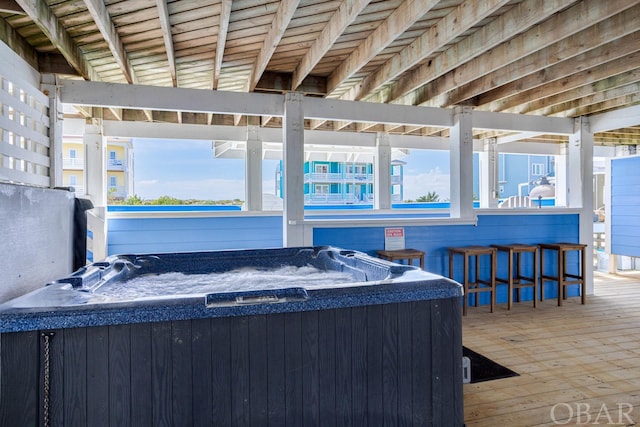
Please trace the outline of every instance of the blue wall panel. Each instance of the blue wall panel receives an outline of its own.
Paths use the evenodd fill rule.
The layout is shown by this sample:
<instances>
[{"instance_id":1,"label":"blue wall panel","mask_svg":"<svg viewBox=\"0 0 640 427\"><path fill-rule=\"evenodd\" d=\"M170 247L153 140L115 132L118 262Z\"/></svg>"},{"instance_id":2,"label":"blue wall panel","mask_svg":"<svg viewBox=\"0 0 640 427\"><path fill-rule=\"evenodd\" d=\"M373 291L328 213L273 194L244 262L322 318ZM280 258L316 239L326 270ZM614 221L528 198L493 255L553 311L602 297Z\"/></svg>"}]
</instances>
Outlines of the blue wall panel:
<instances>
[{"instance_id":1,"label":"blue wall panel","mask_svg":"<svg viewBox=\"0 0 640 427\"><path fill-rule=\"evenodd\" d=\"M252 217L173 218L112 218L108 220L108 254L173 252L230 249L241 249L282 247L282 216L255 216Z\"/></svg>"},{"instance_id":2,"label":"blue wall panel","mask_svg":"<svg viewBox=\"0 0 640 427\"><path fill-rule=\"evenodd\" d=\"M635 156L612 159L611 164L611 210L610 214L611 228L610 240L611 244L611 252L618 255L640 256L640 157Z\"/></svg>"},{"instance_id":3,"label":"blue wall panel","mask_svg":"<svg viewBox=\"0 0 640 427\"><path fill-rule=\"evenodd\" d=\"M182 218L140 218L134 219L114 218L108 219L108 254L171 252L230 249L282 247L282 216L277 216ZM448 247L454 246L522 243L579 242L579 219L577 214L547 215L479 215L477 225L404 226L406 247L426 251L425 269L436 274L448 276ZM377 249L384 249L384 227L357 227L337 228L313 228L313 245L330 245L363 251L375 256ZM498 260L498 277L506 277L506 258L502 253ZM549 299L557 296L556 283L546 283L545 294ZM499 285L497 295L498 302L506 303L506 285ZM568 263L569 269L576 269L579 264L577 253L569 255ZM551 271L555 271L555 261L547 251L545 266ZM532 299L531 289L523 289L523 300ZM532 264L527 256L524 261L525 272L529 272ZM569 288L569 296L579 294L576 286ZM462 270L462 261L459 257L456 261L456 271ZM488 303L488 295L481 295L480 303ZM482 269L488 272L488 263L484 262ZM393 227L393 218L388 220Z\"/></svg>"},{"instance_id":4,"label":"blue wall panel","mask_svg":"<svg viewBox=\"0 0 640 427\"><path fill-rule=\"evenodd\" d=\"M448 247L472 245L483 245L516 243L533 244L559 242L579 242L579 216L571 215L517 215L512 216L500 215L479 215L477 226L467 225L417 226L405 227L405 247L425 251L425 270L448 277ZM375 256L377 250L384 248L384 227L357 228L315 228L313 235L314 245L330 245L363 251ZM506 258L502 253L498 261L498 277L506 277ZM552 298L557 296L556 283L547 282L545 289L545 297ZM567 262L569 269L577 269L579 262L577 253L569 253ZM550 252L545 252L545 268L549 271L557 271ZM506 285L499 285L497 296L499 302L506 302ZM530 271L532 262L527 259L522 261L526 272ZM462 269L462 260L458 257L455 261L456 273ZM531 299L531 290L523 290L523 299ZM577 295L577 286L568 288L570 296ZM488 303L488 295L481 295L481 303ZM481 265L481 270L488 271L488 261Z\"/></svg>"}]
</instances>

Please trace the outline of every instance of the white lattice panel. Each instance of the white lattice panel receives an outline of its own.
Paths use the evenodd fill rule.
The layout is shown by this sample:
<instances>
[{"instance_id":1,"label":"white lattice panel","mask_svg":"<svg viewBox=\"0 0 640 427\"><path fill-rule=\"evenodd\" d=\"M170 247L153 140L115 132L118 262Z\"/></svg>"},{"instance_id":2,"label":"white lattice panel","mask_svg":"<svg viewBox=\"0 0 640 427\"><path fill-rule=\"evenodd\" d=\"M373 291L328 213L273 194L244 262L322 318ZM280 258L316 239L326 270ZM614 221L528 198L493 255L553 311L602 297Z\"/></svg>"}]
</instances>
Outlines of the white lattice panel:
<instances>
[{"instance_id":1,"label":"white lattice panel","mask_svg":"<svg viewBox=\"0 0 640 427\"><path fill-rule=\"evenodd\" d=\"M14 57L11 62L6 58L13 54L4 47L0 52L0 56L4 62L14 66L0 68L0 181L5 181L47 187L50 183L50 165L49 150L50 146L49 131L50 122L48 117L49 107L49 98L38 89L36 82L27 81L20 77L21 65ZM28 72L21 75L29 76L33 74Z\"/></svg>"}]
</instances>

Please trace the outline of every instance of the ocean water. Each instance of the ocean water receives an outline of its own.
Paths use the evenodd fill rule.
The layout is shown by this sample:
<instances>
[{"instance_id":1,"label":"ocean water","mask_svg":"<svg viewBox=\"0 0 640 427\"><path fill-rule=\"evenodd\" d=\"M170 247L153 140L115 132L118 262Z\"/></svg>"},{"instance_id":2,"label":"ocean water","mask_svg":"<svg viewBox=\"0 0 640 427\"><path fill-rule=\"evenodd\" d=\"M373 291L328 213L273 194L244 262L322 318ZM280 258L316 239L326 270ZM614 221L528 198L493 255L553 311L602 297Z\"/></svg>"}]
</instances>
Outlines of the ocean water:
<instances>
[{"instance_id":1,"label":"ocean water","mask_svg":"<svg viewBox=\"0 0 640 427\"><path fill-rule=\"evenodd\" d=\"M203 295L213 293L219 293L261 290L283 289L297 287L308 289L328 287L338 284L352 283L357 282L356 278L348 273L321 270L312 266L296 267L292 265L271 269L243 268L221 273L197 274L186 274L177 272L141 275L126 281L116 282L104 285L96 289L93 293L109 297L113 300L123 300L152 297L178 295Z\"/></svg>"}]
</instances>

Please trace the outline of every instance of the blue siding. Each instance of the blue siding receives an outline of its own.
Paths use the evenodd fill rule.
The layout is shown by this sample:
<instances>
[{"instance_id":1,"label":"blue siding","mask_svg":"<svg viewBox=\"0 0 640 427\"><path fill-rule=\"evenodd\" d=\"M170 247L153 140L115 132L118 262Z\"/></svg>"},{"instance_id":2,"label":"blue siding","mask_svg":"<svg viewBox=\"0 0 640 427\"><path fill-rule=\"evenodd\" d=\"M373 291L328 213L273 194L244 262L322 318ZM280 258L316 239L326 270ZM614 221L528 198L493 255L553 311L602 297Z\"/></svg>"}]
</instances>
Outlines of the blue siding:
<instances>
[{"instance_id":1,"label":"blue siding","mask_svg":"<svg viewBox=\"0 0 640 427\"><path fill-rule=\"evenodd\" d=\"M133 219L115 218L108 219L108 254L174 252L229 249L241 249L282 247L282 216L256 216L250 217L175 218L137 218Z\"/></svg>"},{"instance_id":2,"label":"blue siding","mask_svg":"<svg viewBox=\"0 0 640 427\"><path fill-rule=\"evenodd\" d=\"M611 164L611 210L610 214L611 228L611 252L619 255L640 256L640 196L639 192L640 186L640 157L633 157L612 159Z\"/></svg>"},{"instance_id":3,"label":"blue siding","mask_svg":"<svg viewBox=\"0 0 640 427\"><path fill-rule=\"evenodd\" d=\"M415 226L405 227L405 247L426 251L425 270L448 277L448 247L471 245L481 245L517 243L532 244L560 242L579 242L579 216L572 215L532 215L528 216L484 215L478 216L478 226L464 225ZM314 228L313 239L314 245L330 245L363 251L375 256L377 250L384 248L384 227L352 228ZM544 295L549 298L557 296L556 284L547 282ZM506 278L506 259L501 255L498 261L498 275ZM570 253L568 257L568 268L577 268L579 261L577 253ZM498 302L506 302L506 285L499 285L497 296ZM555 266L550 253L546 252L545 267L550 271L555 271ZM531 299L531 289L523 289L523 299ZM570 296L577 295L578 290L577 286L568 288ZM526 272L532 263L527 259L523 263ZM481 295L481 303L488 303L488 295ZM456 259L456 266L462 267L461 259ZM480 268L487 271L488 263Z\"/></svg>"},{"instance_id":4,"label":"blue siding","mask_svg":"<svg viewBox=\"0 0 640 427\"><path fill-rule=\"evenodd\" d=\"M180 252L187 251L282 247L282 216L188 218L140 218L134 219L114 218L108 219L108 255L128 253ZM425 269L436 274L448 275L448 247L454 246L518 243L538 244L563 241L578 242L579 234L579 218L577 214L549 215L479 215L477 225L404 226L406 247L426 251ZM346 228L314 228L313 233L313 245L330 245L359 250L375 256L377 250L384 248L384 227L350 227ZM557 291L555 283L546 283L545 294L548 298L556 297ZM506 278L506 261L503 254L498 261L498 275ZM499 303L506 303L506 285L499 285L497 297ZM576 253L569 256L568 263L570 269L577 268L579 261ZM546 266L553 272L555 262L547 252ZM531 299L531 289L523 289L523 299ZM579 292L575 285L569 288L569 296L575 296ZM526 272L532 267L528 257L523 264ZM480 303L488 303L488 295L481 295ZM457 271L462 268L461 259L456 259ZM389 218L389 226L393 226L393 218ZM482 267L485 271L489 267L485 263ZM340 215L329 215L333 218Z\"/></svg>"}]
</instances>

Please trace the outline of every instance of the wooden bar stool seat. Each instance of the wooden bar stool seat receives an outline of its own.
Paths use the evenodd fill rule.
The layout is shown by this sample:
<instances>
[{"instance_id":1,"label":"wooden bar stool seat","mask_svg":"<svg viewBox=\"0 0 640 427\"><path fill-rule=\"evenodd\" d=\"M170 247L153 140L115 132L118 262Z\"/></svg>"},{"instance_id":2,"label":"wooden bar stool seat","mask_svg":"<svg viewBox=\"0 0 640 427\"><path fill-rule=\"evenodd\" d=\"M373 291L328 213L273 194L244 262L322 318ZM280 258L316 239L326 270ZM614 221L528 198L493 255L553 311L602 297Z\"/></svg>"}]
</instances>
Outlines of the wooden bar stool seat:
<instances>
[{"instance_id":1,"label":"wooden bar stool seat","mask_svg":"<svg viewBox=\"0 0 640 427\"><path fill-rule=\"evenodd\" d=\"M521 288L529 287L533 287L533 306L537 308L538 291L537 293L538 275L538 245L516 244L495 244L490 245L498 250L498 260L500 252L506 252L508 257L507 270L507 278L501 278L496 275L496 282L507 284L508 288L508 294L507 307L509 311L512 308L514 288L516 291L516 301L520 303L521 297ZM523 275L522 260L522 254L532 254L532 260L531 276ZM514 257L515 259L515 272L514 269Z\"/></svg>"},{"instance_id":2,"label":"wooden bar stool seat","mask_svg":"<svg viewBox=\"0 0 640 427\"><path fill-rule=\"evenodd\" d=\"M586 252L587 245L578 243L545 243L539 244L540 252L540 260L541 266L540 270L541 284L541 300L544 300L544 282L549 281L558 282L558 306L562 306L563 299L567 298L566 287L572 285L580 285L581 304L586 304L586 282L585 278ZM578 251L580 258L580 263L577 273L567 273L567 252ZM557 263L557 275L545 271L544 255L546 251L550 251L555 252Z\"/></svg>"},{"instance_id":3,"label":"wooden bar stool seat","mask_svg":"<svg viewBox=\"0 0 640 427\"><path fill-rule=\"evenodd\" d=\"M496 299L495 290L496 255L497 249L489 246L465 246L463 247L452 247L448 248L449 254L449 277L454 280L454 263L455 255L461 255L463 258L463 276L461 282L464 288L463 307L463 315L467 314L468 299L468 295L486 292L490 293L490 312L493 313ZM489 256L489 272L488 277L482 278L480 266L480 256ZM475 276L473 281L470 275L470 271L469 264L473 259L475 262ZM476 295L475 302L475 306L478 306L479 295Z\"/></svg>"},{"instance_id":4,"label":"wooden bar stool seat","mask_svg":"<svg viewBox=\"0 0 640 427\"><path fill-rule=\"evenodd\" d=\"M425 252L420 250L412 249L399 249L397 250L378 250L377 253L378 257L393 262L397 260L402 260L406 259L408 264L412 264L412 260L416 259L419 260L421 270L424 269L424 262Z\"/></svg>"}]
</instances>

